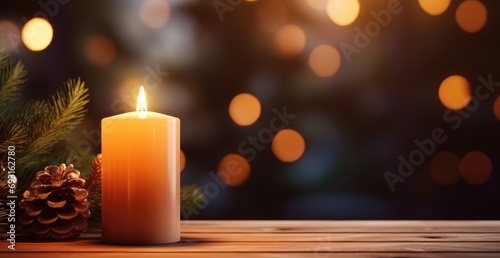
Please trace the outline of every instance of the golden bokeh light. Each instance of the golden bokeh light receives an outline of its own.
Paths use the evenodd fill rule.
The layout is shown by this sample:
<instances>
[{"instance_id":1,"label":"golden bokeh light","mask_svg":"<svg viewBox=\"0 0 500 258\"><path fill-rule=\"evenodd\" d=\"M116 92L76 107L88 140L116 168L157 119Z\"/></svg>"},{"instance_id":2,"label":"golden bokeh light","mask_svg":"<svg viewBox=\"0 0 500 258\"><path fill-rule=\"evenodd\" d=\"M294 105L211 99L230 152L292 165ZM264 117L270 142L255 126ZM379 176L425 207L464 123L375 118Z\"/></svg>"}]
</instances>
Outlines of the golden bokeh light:
<instances>
[{"instance_id":1,"label":"golden bokeh light","mask_svg":"<svg viewBox=\"0 0 500 258\"><path fill-rule=\"evenodd\" d=\"M99 35L95 35L89 38L85 44L85 58L91 63L98 66L106 66L110 64L114 60L116 56L116 47L114 42L109 36L100 34Z\"/></svg>"},{"instance_id":2,"label":"golden bokeh light","mask_svg":"<svg viewBox=\"0 0 500 258\"><path fill-rule=\"evenodd\" d=\"M238 154L229 154L220 160L218 167L217 174L226 185L233 186L237 186L241 185L246 182L250 174L250 170L251 170L249 162L242 156Z\"/></svg>"},{"instance_id":3,"label":"golden bokeh light","mask_svg":"<svg viewBox=\"0 0 500 258\"><path fill-rule=\"evenodd\" d=\"M241 126L248 126L254 123L259 117L261 113L261 105L258 99L254 95L247 93L241 93L234 97L230 103L229 108L229 114L233 121L237 124Z\"/></svg>"},{"instance_id":4,"label":"golden bokeh light","mask_svg":"<svg viewBox=\"0 0 500 258\"><path fill-rule=\"evenodd\" d=\"M181 149L180 154L180 172L182 172L185 167L186 163L186 159L185 154Z\"/></svg>"},{"instance_id":5,"label":"golden bokeh light","mask_svg":"<svg viewBox=\"0 0 500 258\"><path fill-rule=\"evenodd\" d=\"M20 34L20 30L18 26L12 22L8 20L1 20L0 23L0 33L2 33L3 37L3 38L2 42L0 42L7 53L15 49L19 45L21 37Z\"/></svg>"},{"instance_id":6,"label":"golden bokeh light","mask_svg":"<svg viewBox=\"0 0 500 258\"><path fill-rule=\"evenodd\" d=\"M273 139L272 144L272 150L275 155L280 161L287 162L293 162L299 159L303 154L305 150L305 142L301 134L294 130L288 129L283 129L277 133Z\"/></svg>"},{"instance_id":7,"label":"golden bokeh light","mask_svg":"<svg viewBox=\"0 0 500 258\"><path fill-rule=\"evenodd\" d=\"M337 49L329 45L320 45L313 49L313 50L310 54L308 62L311 69L317 76L325 78L333 76L337 72L340 67L341 62L341 58L340 54Z\"/></svg>"},{"instance_id":8,"label":"golden bokeh light","mask_svg":"<svg viewBox=\"0 0 500 258\"><path fill-rule=\"evenodd\" d=\"M328 15L331 20L338 25L342 26L346 26L354 22L359 15L360 5L358 0L329 0L327 4L326 9Z\"/></svg>"},{"instance_id":9,"label":"golden bokeh light","mask_svg":"<svg viewBox=\"0 0 500 258\"><path fill-rule=\"evenodd\" d=\"M460 163L459 168L460 174L465 181L471 184L476 185L482 184L488 180L492 172L492 162L488 155L478 151L472 151L465 155L462 159Z\"/></svg>"},{"instance_id":10,"label":"golden bokeh light","mask_svg":"<svg viewBox=\"0 0 500 258\"><path fill-rule=\"evenodd\" d=\"M443 105L449 109L456 110L461 109L468 105L471 99L471 92L469 83L464 77L457 75L453 75L446 78L440 85L438 95L440 100Z\"/></svg>"},{"instance_id":11,"label":"golden bokeh light","mask_svg":"<svg viewBox=\"0 0 500 258\"><path fill-rule=\"evenodd\" d=\"M441 14L446 11L450 4L450 0L418 0L418 2L420 6L424 11L430 15L436 16Z\"/></svg>"},{"instance_id":12,"label":"golden bokeh light","mask_svg":"<svg viewBox=\"0 0 500 258\"><path fill-rule=\"evenodd\" d=\"M158 29L164 26L167 22L170 16L170 7L168 3L164 0L144 0L139 11L139 17L142 23L146 26L152 29Z\"/></svg>"},{"instance_id":13,"label":"golden bokeh light","mask_svg":"<svg viewBox=\"0 0 500 258\"><path fill-rule=\"evenodd\" d=\"M51 42L53 38L53 29L51 25L47 20L37 17L26 22L22 30L21 36L22 40L26 47L32 51L39 51L43 50L48 47Z\"/></svg>"},{"instance_id":14,"label":"golden bokeh light","mask_svg":"<svg viewBox=\"0 0 500 258\"><path fill-rule=\"evenodd\" d=\"M306 41L306 37L304 31L299 27L295 25L289 25L282 27L277 33L275 39L275 43L277 48L279 52L285 56L296 56L300 54L303 50L305 46Z\"/></svg>"},{"instance_id":15,"label":"golden bokeh light","mask_svg":"<svg viewBox=\"0 0 500 258\"><path fill-rule=\"evenodd\" d=\"M461 3L457 9L455 15L455 19L458 25L466 32L473 33L477 32L483 28L486 23L487 19L487 10L483 3L479 1L475 0L466 0Z\"/></svg>"},{"instance_id":16,"label":"golden bokeh light","mask_svg":"<svg viewBox=\"0 0 500 258\"><path fill-rule=\"evenodd\" d=\"M459 168L460 158L457 154L450 152L441 152L435 155L431 161L429 165L429 170L430 174L434 180L438 183L442 185L451 185L455 183L460 179Z\"/></svg>"},{"instance_id":17,"label":"golden bokeh light","mask_svg":"<svg viewBox=\"0 0 500 258\"><path fill-rule=\"evenodd\" d=\"M494 113L497 119L500 120L500 96L498 96L495 101L494 106Z\"/></svg>"}]
</instances>

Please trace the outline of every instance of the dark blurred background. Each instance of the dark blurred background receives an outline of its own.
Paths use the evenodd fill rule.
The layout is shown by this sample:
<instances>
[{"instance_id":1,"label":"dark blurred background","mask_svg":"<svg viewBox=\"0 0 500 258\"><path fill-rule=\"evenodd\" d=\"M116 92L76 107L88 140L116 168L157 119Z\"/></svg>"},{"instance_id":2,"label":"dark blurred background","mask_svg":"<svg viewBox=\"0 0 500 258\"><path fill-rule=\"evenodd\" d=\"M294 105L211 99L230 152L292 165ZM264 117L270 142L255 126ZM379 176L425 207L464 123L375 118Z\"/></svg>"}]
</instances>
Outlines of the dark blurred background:
<instances>
[{"instance_id":1,"label":"dark blurred background","mask_svg":"<svg viewBox=\"0 0 500 258\"><path fill-rule=\"evenodd\" d=\"M186 161L181 176L183 185L195 183L203 189L208 199L195 210L182 215L186 219L500 219L500 159L499 155L500 99L499 1L487 0L418 1L414 0L276 0L241 1L235 0L162 0L131 1L22 0L0 2L0 29L4 31L4 45L14 59L22 59L28 71L28 97L50 96L68 78L81 77L89 88L90 102L85 120L72 137L75 146L100 153L100 120L105 117L134 110L139 85L145 85L149 110L181 118L181 147ZM20 34L34 16L45 17L53 29L53 38L40 24L31 37ZM47 37L51 44L39 51L33 51L29 44L42 44Z\"/></svg>"}]
</instances>

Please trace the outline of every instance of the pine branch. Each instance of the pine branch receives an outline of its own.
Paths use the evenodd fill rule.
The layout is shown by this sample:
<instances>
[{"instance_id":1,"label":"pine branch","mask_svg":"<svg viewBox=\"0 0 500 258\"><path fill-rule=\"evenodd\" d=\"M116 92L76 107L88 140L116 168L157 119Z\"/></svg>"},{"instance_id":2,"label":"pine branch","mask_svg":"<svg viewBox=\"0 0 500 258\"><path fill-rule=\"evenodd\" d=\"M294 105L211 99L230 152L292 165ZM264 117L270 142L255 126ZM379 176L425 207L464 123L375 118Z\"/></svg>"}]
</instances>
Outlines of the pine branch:
<instances>
[{"instance_id":1,"label":"pine branch","mask_svg":"<svg viewBox=\"0 0 500 258\"><path fill-rule=\"evenodd\" d=\"M14 122L11 122L3 119L0 123L0 150L6 150L10 146L15 146L18 150L22 150L27 143L29 138L27 132L23 126Z\"/></svg>"},{"instance_id":2,"label":"pine branch","mask_svg":"<svg viewBox=\"0 0 500 258\"><path fill-rule=\"evenodd\" d=\"M31 137L33 141L19 159L19 163L23 165L24 175L19 181L19 188L27 187L27 182L29 182L40 167L40 162L45 160L48 154L53 151L53 147L62 140L67 138L75 127L83 120L86 110L84 106L88 101L88 90L80 79L73 79L66 82L64 87L57 92L49 102L49 113L43 112L38 116L34 116L34 120L27 124L30 129ZM43 101L38 104L44 106Z\"/></svg>"},{"instance_id":3,"label":"pine branch","mask_svg":"<svg viewBox=\"0 0 500 258\"><path fill-rule=\"evenodd\" d=\"M8 59L9 55L2 43L4 38L3 31L0 31L0 110L4 110L5 108L9 106L13 103L19 98L24 87L26 73L27 73L22 62L18 61L15 65Z\"/></svg>"},{"instance_id":4,"label":"pine branch","mask_svg":"<svg viewBox=\"0 0 500 258\"><path fill-rule=\"evenodd\" d=\"M83 82L82 83L79 78L77 81L73 80L69 80L64 88L56 93L52 98L51 104L52 106L51 115L53 116L51 121L41 121L45 124L40 126L47 129L43 133L36 138L26 151L25 155L36 154L45 154L49 153L54 145L68 136L71 132L83 119L85 112L84 106L88 101L87 96L88 98L87 90L88 91Z\"/></svg>"},{"instance_id":5,"label":"pine branch","mask_svg":"<svg viewBox=\"0 0 500 258\"><path fill-rule=\"evenodd\" d=\"M51 112L52 107L48 101L44 100L35 100L22 105L15 105L12 111L9 112L10 116L13 121L22 121L23 125L27 128L29 128L28 139L29 137L29 143L33 143L36 139L40 138L45 131L50 127L50 122L55 118L53 112Z\"/></svg>"},{"instance_id":6,"label":"pine branch","mask_svg":"<svg viewBox=\"0 0 500 258\"><path fill-rule=\"evenodd\" d=\"M5 109L11 105L19 99L24 88L24 84L26 81L24 78L27 73L23 65L19 60L14 66L12 62L8 61L6 65L0 68L0 110Z\"/></svg>"},{"instance_id":7,"label":"pine branch","mask_svg":"<svg viewBox=\"0 0 500 258\"><path fill-rule=\"evenodd\" d=\"M0 110L0 114L3 118L0 122L0 150L6 150L6 146L15 145L17 153L23 153L28 146L37 138L41 135L45 128L41 128L42 121L48 121L49 105L44 101L40 101L31 101L23 103L17 102L11 106Z\"/></svg>"}]
</instances>

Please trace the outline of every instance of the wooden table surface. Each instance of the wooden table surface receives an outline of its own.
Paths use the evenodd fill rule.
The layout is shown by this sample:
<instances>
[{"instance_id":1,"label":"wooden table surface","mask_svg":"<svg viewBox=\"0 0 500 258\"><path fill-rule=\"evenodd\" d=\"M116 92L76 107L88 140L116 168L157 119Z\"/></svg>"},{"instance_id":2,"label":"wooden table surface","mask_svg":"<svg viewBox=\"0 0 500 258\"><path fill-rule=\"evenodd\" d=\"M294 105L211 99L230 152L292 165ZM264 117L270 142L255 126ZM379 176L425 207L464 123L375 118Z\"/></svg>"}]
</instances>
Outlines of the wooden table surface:
<instances>
[{"instance_id":1,"label":"wooden table surface","mask_svg":"<svg viewBox=\"0 0 500 258\"><path fill-rule=\"evenodd\" d=\"M500 257L500 221L183 221L181 229L181 241L175 244L144 246L111 245L100 242L100 233L90 232L75 240L59 242L52 241L44 242L37 242L18 236L15 251L9 251L4 237L0 241L0 257L72 258L77 257L90 257L94 258L109 257L141 258L156 257L282 257L485 257Z\"/></svg>"}]
</instances>

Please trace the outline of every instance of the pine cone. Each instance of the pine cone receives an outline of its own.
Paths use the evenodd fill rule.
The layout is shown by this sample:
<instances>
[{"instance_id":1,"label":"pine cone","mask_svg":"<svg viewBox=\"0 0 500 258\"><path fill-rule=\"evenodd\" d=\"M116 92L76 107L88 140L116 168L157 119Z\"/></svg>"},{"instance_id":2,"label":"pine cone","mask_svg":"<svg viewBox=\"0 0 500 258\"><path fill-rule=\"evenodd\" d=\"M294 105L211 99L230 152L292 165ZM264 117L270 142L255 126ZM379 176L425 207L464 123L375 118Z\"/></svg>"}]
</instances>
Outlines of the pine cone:
<instances>
[{"instance_id":1,"label":"pine cone","mask_svg":"<svg viewBox=\"0 0 500 258\"><path fill-rule=\"evenodd\" d=\"M90 216L89 205L87 201L88 191L82 188L85 184L85 179L79 178L80 172L71 165L62 164L59 167L54 165L45 167L45 170L37 173L35 181L32 182L30 188L23 193L23 198L19 206L22 212L19 221L33 236L43 239L51 238L56 239L66 239L78 237L82 232L86 230L88 225L87 220Z\"/></svg>"},{"instance_id":2,"label":"pine cone","mask_svg":"<svg viewBox=\"0 0 500 258\"><path fill-rule=\"evenodd\" d=\"M92 161L91 166L91 172L88 180L86 186L86 188L89 194L89 198L90 208L89 208L93 215L92 218L100 221L101 207L101 190L102 168L102 155L98 154Z\"/></svg>"}]
</instances>

